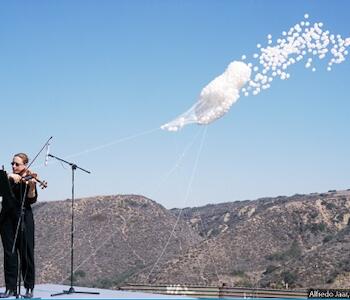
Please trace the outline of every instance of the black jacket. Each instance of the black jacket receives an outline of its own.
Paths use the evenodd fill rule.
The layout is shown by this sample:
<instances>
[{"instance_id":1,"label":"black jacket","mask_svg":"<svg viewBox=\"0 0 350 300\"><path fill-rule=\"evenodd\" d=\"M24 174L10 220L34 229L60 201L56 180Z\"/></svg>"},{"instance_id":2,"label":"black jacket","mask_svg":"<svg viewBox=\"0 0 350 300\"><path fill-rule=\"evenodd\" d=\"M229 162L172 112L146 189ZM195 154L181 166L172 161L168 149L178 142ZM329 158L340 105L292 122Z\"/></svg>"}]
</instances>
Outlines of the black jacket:
<instances>
[{"instance_id":1,"label":"black jacket","mask_svg":"<svg viewBox=\"0 0 350 300\"><path fill-rule=\"evenodd\" d=\"M0 170L0 196L2 196L2 208L0 214L0 226L5 218L10 217L16 217L20 214L22 199L26 190L28 192L28 188L26 189L26 183L22 182L16 184L12 178L7 179L7 175L5 171ZM27 209L31 209L31 205L37 201L37 189L35 198L28 198L26 194L24 206Z\"/></svg>"}]
</instances>

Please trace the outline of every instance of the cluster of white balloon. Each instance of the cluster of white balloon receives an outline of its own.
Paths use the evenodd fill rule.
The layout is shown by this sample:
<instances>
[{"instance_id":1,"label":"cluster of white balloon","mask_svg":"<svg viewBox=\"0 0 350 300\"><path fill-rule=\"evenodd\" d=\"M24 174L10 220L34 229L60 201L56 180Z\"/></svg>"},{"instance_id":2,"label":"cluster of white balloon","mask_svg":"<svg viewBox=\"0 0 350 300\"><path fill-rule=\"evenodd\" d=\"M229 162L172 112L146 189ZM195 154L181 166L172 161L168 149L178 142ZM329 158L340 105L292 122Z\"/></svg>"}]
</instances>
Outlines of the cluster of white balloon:
<instances>
[{"instance_id":1,"label":"cluster of white balloon","mask_svg":"<svg viewBox=\"0 0 350 300\"><path fill-rule=\"evenodd\" d=\"M160 127L163 129L171 131L176 131L180 129L185 125L192 123L203 124L208 124L223 116L238 99L239 97L240 90L250 79L251 70L249 66L242 62L235 61L230 63L225 72L216 78L203 88L199 96L198 100L189 110L182 114L172 121Z\"/></svg>"},{"instance_id":2,"label":"cluster of white balloon","mask_svg":"<svg viewBox=\"0 0 350 300\"><path fill-rule=\"evenodd\" d=\"M246 64L243 60L247 59L246 55L241 56L243 61L236 61L230 63L225 72L216 78L203 88L196 103L187 111L168 123L161 126L162 129L170 131L177 131L187 124L195 123L200 124L208 124L223 116L238 99L241 91L244 96L255 95L271 87L271 82L277 77L283 80L288 79L291 75L286 71L290 66L307 58L305 67L317 71L313 64L312 56L316 56L321 60L325 58L329 58L327 69L329 72L334 64L339 64L345 61L345 56L348 55L348 48L350 45L350 38L343 39L340 34L332 34L327 30L323 30L323 23L317 22L312 25L308 20L310 15L304 14L304 20L293 26L287 31L283 31L281 37L276 40L276 45L272 45L273 42L271 33L267 37L267 42L268 46L264 48L260 44L256 44L261 53L254 53L252 59L255 63L250 62Z\"/></svg>"},{"instance_id":3,"label":"cluster of white balloon","mask_svg":"<svg viewBox=\"0 0 350 300\"><path fill-rule=\"evenodd\" d=\"M344 38L339 34L332 34L329 30L325 30L322 22L316 22L312 24L308 21L309 15L305 14L303 20L293 26L287 31L283 31L281 36L276 39L275 45L273 45L272 35L268 33L267 40L267 47L262 47L260 43L256 45L260 53L254 53L252 57L253 63L247 63L252 69L252 77L247 87L242 88L242 93L246 96L259 94L263 90L265 90L271 87L271 83L276 77L286 81L290 76L289 67L299 62L306 61L304 67L316 72L314 57L320 60L328 60L327 66L327 70L331 71L333 64L339 64L345 61L345 57L349 52L347 48L350 44L350 38ZM243 60L247 59L245 55L241 59Z\"/></svg>"}]
</instances>

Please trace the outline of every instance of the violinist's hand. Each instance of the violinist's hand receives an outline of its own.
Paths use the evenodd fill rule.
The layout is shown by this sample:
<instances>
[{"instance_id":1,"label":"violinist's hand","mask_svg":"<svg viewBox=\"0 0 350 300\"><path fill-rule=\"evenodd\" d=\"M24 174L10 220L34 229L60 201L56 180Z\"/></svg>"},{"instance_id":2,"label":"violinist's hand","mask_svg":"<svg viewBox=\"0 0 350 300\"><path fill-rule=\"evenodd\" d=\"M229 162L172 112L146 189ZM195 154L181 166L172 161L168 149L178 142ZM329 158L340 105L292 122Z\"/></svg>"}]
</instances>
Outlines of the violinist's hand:
<instances>
[{"instance_id":1,"label":"violinist's hand","mask_svg":"<svg viewBox=\"0 0 350 300\"><path fill-rule=\"evenodd\" d=\"M27 183L30 189L34 189L36 184L36 180L32 178L33 179L28 180Z\"/></svg>"},{"instance_id":2,"label":"violinist's hand","mask_svg":"<svg viewBox=\"0 0 350 300\"><path fill-rule=\"evenodd\" d=\"M28 187L29 187L27 196L29 197L27 198L34 198L36 196L35 187L36 183L35 179L31 179L27 181Z\"/></svg>"},{"instance_id":3,"label":"violinist's hand","mask_svg":"<svg viewBox=\"0 0 350 300\"><path fill-rule=\"evenodd\" d=\"M14 174L10 174L8 177L13 179L13 180L16 184L20 182L22 178L20 175L13 173Z\"/></svg>"}]
</instances>

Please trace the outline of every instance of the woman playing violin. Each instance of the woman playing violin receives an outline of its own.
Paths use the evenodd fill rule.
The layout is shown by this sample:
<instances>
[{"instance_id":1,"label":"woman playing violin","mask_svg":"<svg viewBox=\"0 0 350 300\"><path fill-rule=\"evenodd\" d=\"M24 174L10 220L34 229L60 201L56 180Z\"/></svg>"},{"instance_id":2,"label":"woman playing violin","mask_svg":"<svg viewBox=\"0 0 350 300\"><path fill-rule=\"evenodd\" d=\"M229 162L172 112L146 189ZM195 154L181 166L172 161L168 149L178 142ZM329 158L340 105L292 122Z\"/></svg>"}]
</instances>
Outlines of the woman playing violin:
<instances>
[{"instance_id":1,"label":"woman playing violin","mask_svg":"<svg viewBox=\"0 0 350 300\"><path fill-rule=\"evenodd\" d=\"M0 293L0 298L6 298L12 296L16 296L18 264L18 253L21 260L21 273L26 291L25 298L32 298L35 280L34 249L34 220L31 205L37 201L37 191L35 178L31 178L29 169L27 171L28 157L25 153L19 153L14 155L13 159L11 163L13 173L9 175L10 186L14 196L14 202L9 210L7 210L3 220L0 232L4 250L4 270L6 290L4 293ZM22 237L18 236L16 243L16 251L12 254L12 249L15 239L17 224L20 217L22 199L24 202L24 231ZM22 252L21 250L21 239L23 242ZM27 176L28 180L23 180Z\"/></svg>"}]
</instances>

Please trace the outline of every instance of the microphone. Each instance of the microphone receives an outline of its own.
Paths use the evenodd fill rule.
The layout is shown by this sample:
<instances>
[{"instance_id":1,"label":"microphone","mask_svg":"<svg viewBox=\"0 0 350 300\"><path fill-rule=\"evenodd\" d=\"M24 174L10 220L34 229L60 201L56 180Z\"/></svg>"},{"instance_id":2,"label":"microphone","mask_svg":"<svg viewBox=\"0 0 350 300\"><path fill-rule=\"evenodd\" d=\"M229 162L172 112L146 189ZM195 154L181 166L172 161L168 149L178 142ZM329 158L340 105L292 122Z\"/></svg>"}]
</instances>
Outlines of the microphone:
<instances>
[{"instance_id":1,"label":"microphone","mask_svg":"<svg viewBox=\"0 0 350 300\"><path fill-rule=\"evenodd\" d=\"M46 167L48 165L48 161L50 154L49 155L50 149L50 143L48 143L46 148L45 163L44 163Z\"/></svg>"}]
</instances>

